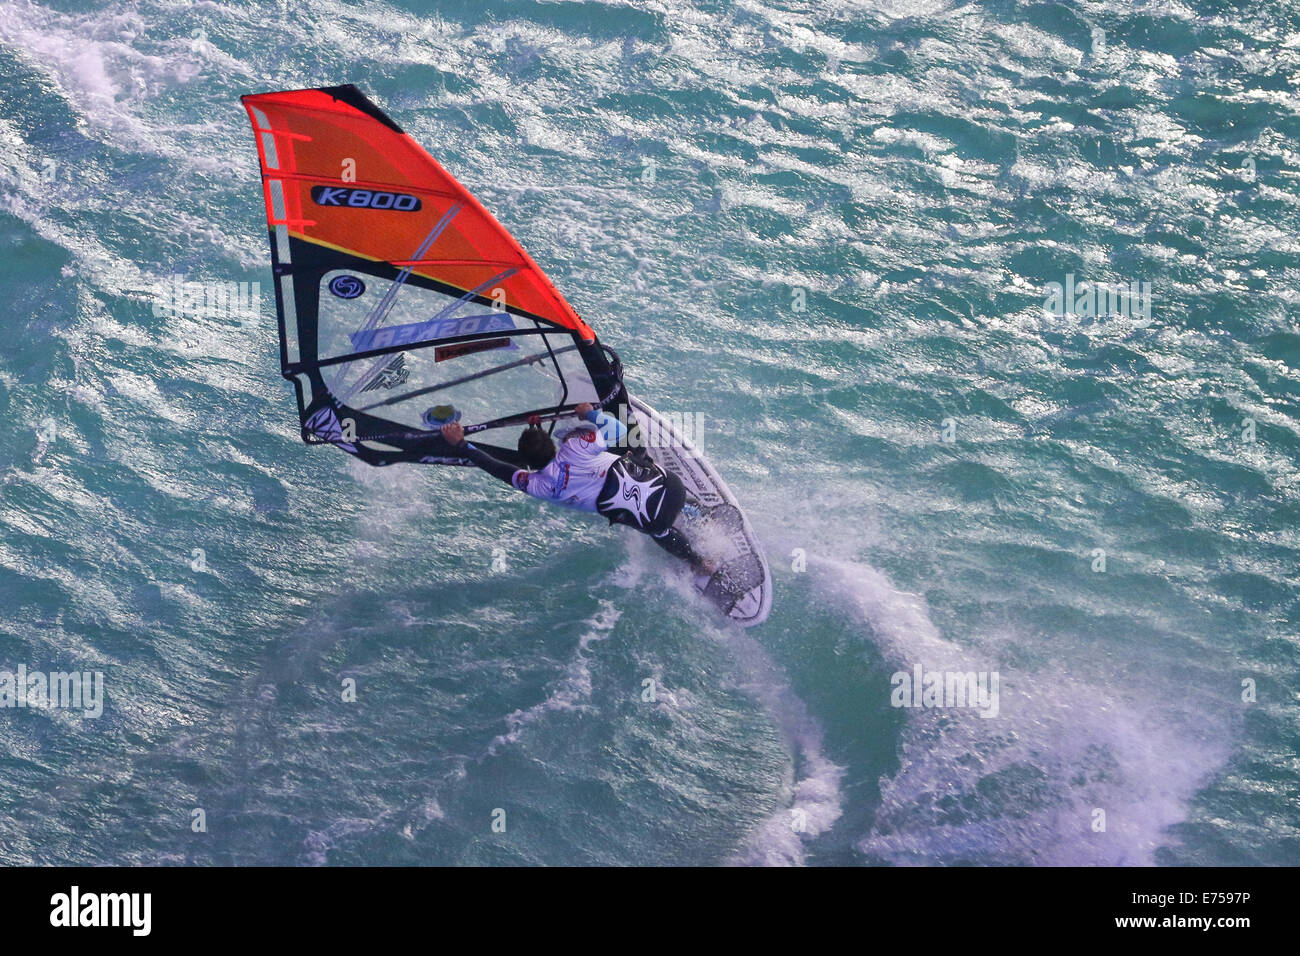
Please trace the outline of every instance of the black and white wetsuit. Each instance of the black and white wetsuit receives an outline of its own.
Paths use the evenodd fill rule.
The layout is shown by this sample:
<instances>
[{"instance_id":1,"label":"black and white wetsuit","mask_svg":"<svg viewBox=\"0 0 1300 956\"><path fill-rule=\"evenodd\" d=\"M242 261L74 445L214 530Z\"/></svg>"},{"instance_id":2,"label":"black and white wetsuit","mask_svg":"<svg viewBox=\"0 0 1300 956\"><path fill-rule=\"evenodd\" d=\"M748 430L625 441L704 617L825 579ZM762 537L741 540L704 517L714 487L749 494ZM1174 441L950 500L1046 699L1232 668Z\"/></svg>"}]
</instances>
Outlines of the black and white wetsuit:
<instances>
[{"instance_id":1,"label":"black and white wetsuit","mask_svg":"<svg viewBox=\"0 0 1300 956\"><path fill-rule=\"evenodd\" d=\"M554 459L537 473L518 469L491 456L467 442L460 446L466 457L477 466L531 496L581 510L599 513L612 523L625 524L652 536L661 547L678 557L696 564L700 560L683 535L672 527L687 497L680 477L666 471L642 453L619 456L609 451L609 444L616 444L627 430L619 420L594 409L587 416L588 425L575 428L564 434Z\"/></svg>"}]
</instances>

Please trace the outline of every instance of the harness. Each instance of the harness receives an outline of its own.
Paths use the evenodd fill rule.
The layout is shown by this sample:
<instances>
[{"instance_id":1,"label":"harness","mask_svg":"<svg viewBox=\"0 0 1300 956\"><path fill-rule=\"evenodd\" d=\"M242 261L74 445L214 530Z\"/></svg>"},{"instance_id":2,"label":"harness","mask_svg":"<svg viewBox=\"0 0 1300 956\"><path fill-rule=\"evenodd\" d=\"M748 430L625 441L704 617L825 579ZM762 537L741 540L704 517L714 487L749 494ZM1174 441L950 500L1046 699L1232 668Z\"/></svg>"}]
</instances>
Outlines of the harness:
<instances>
[{"instance_id":1,"label":"harness","mask_svg":"<svg viewBox=\"0 0 1300 956\"><path fill-rule=\"evenodd\" d=\"M597 500L597 511L613 523L629 525L645 533L658 536L669 530L685 502L686 490L680 478L664 469L649 458L644 449L638 448L611 465Z\"/></svg>"}]
</instances>

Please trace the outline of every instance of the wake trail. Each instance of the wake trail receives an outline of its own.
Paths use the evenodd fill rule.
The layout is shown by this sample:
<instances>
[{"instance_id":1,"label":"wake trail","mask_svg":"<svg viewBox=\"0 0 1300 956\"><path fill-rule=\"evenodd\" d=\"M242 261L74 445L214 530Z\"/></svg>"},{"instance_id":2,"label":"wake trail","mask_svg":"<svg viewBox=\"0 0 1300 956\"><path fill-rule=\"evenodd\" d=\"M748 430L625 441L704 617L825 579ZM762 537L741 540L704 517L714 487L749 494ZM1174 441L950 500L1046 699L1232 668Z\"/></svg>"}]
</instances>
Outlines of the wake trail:
<instances>
[{"instance_id":1,"label":"wake trail","mask_svg":"<svg viewBox=\"0 0 1300 956\"><path fill-rule=\"evenodd\" d=\"M757 642L746 633L736 628L725 638L740 671L741 687L772 716L783 734L792 757L792 765L784 783L789 803L775 812L752 834L745 847L729 861L727 865L803 865L806 861L806 843L830 828L842 814L841 780L846 769L824 755L824 732L820 723L810 714L806 705L794 692L787 677Z\"/></svg>"},{"instance_id":2,"label":"wake trail","mask_svg":"<svg viewBox=\"0 0 1300 956\"><path fill-rule=\"evenodd\" d=\"M491 740L484 757L495 756L501 747L518 742L526 731L551 713L585 709L592 692L592 679L589 653L592 645L609 637L622 612L615 608L612 602L601 599L599 611L587 622L587 629L579 639L578 646L563 675L544 700L528 708L515 711L505 717L509 730Z\"/></svg>"},{"instance_id":3,"label":"wake trail","mask_svg":"<svg viewBox=\"0 0 1300 956\"><path fill-rule=\"evenodd\" d=\"M782 733L791 761L782 783L782 806L768 817L749 837L744 846L726 861L726 865L779 866L805 865L808 843L831 828L842 814L843 798L840 786L845 769L824 754L824 727L794 690L787 675L750 632L732 623L717 621L717 613L676 569L651 558L653 547L647 541L633 547L627 571L637 577L652 569L662 587L679 595L687 614L699 615L704 623L703 632L726 646L736 667L735 676L737 687L754 701L770 716Z\"/></svg>"},{"instance_id":4,"label":"wake trail","mask_svg":"<svg viewBox=\"0 0 1300 956\"><path fill-rule=\"evenodd\" d=\"M897 773L881 779L881 804L870 830L857 845L867 858L899 864L953 864L1152 865L1169 826L1186 819L1188 802L1198 787L1227 757L1223 721L1205 713L1187 721L1148 687L1098 686L1069 675L1066 661L1032 671L1000 661L997 646L965 648L943 638L931 620L923 598L897 590L882 572L852 561L809 558L809 575L869 631L888 661L909 675L918 663L926 671L999 672L1000 684L997 715L985 718L974 708L910 708L899 746ZM880 694L891 694L892 682L879 687Z\"/></svg>"}]
</instances>

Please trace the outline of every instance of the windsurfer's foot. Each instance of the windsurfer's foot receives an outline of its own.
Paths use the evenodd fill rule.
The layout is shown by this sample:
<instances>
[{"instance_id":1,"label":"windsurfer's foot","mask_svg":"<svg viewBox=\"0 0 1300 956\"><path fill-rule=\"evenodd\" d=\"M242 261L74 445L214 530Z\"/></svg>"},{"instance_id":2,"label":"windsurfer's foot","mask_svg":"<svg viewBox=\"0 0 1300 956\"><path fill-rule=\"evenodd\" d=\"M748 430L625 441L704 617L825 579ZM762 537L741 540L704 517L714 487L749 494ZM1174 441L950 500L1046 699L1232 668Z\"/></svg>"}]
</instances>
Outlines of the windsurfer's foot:
<instances>
[{"instance_id":1,"label":"windsurfer's foot","mask_svg":"<svg viewBox=\"0 0 1300 956\"><path fill-rule=\"evenodd\" d=\"M715 562L710 559L697 555L689 561L695 574L703 576L711 576L717 570Z\"/></svg>"}]
</instances>

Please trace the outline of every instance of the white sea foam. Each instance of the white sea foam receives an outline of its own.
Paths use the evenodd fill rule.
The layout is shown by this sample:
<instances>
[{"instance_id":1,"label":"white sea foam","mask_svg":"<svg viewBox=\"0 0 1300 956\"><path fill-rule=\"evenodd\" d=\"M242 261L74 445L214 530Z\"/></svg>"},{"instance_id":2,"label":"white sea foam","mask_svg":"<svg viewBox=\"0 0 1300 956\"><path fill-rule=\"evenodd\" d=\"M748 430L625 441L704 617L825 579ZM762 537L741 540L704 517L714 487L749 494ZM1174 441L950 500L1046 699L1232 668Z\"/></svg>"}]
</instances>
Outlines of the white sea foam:
<instances>
[{"instance_id":1,"label":"white sea foam","mask_svg":"<svg viewBox=\"0 0 1300 956\"><path fill-rule=\"evenodd\" d=\"M805 862L807 842L830 828L842 814L840 782L845 769L824 755L824 730L792 689L786 676L757 642L746 633L728 633L727 643L740 669L741 685L774 719L784 735L792 757L792 766L785 783L784 805L770 816L751 836L745 847L729 863L737 865L801 865Z\"/></svg>"},{"instance_id":2,"label":"white sea foam","mask_svg":"<svg viewBox=\"0 0 1300 956\"><path fill-rule=\"evenodd\" d=\"M493 739L487 750L487 755L495 755L500 747L518 742L526 730L550 714L559 711L573 711L585 708L592 691L592 679L589 652L592 645L608 637L622 614L610 601L601 600L599 609L587 622L587 628L579 639L578 646L562 677L553 687L544 700L526 709L516 710L505 718L509 730Z\"/></svg>"},{"instance_id":3,"label":"white sea foam","mask_svg":"<svg viewBox=\"0 0 1300 956\"><path fill-rule=\"evenodd\" d=\"M112 134L116 142L125 137L131 145L154 153L158 147L158 127L141 116L140 103L163 89L191 81L210 67L225 75L253 75L247 66L194 36L178 35L151 43L148 39L149 20L134 7L118 4L84 13L64 13L24 0L11 0L0 6L0 42L23 52L30 66L43 73L90 131Z\"/></svg>"},{"instance_id":4,"label":"white sea foam","mask_svg":"<svg viewBox=\"0 0 1300 956\"><path fill-rule=\"evenodd\" d=\"M743 847L727 862L731 865L804 865L808 842L829 829L842 814L843 796L839 786L845 770L824 754L824 729L791 687L788 677L749 631L716 619L717 612L699 594L674 562L662 557L651 543L633 538L623 584L628 587L653 569L656 586L677 594L691 614L698 615L702 632L724 644L736 665L733 678L738 688L758 703L780 729L791 760L782 784L780 806L751 834Z\"/></svg>"},{"instance_id":5,"label":"white sea foam","mask_svg":"<svg viewBox=\"0 0 1300 956\"><path fill-rule=\"evenodd\" d=\"M1166 828L1186 818L1188 800L1227 755L1223 722L1204 713L1191 720L1123 688L1084 682L1056 667L1031 671L999 662L997 649L965 648L946 640L932 623L922 598L897 590L881 572L855 562L809 558L809 572L866 626L889 662L905 669L920 663L926 670L1001 671L1001 716L986 721L974 710L909 710L900 748L898 771L881 781L881 803L872 828L857 845L864 854L896 863L1023 863L1065 865L1151 865L1158 847L1171 841ZM1105 831L1093 829L1103 812ZM877 693L887 695L891 688L883 682Z\"/></svg>"}]
</instances>

